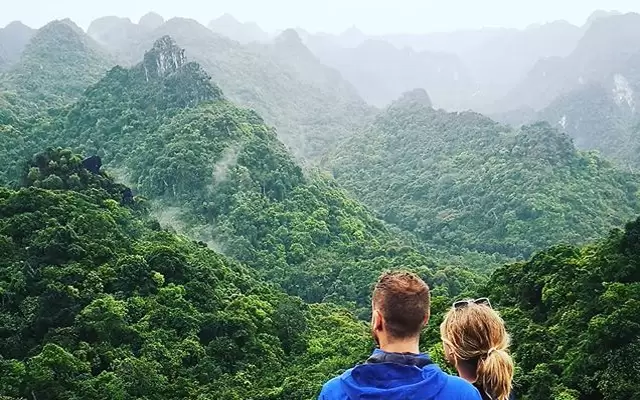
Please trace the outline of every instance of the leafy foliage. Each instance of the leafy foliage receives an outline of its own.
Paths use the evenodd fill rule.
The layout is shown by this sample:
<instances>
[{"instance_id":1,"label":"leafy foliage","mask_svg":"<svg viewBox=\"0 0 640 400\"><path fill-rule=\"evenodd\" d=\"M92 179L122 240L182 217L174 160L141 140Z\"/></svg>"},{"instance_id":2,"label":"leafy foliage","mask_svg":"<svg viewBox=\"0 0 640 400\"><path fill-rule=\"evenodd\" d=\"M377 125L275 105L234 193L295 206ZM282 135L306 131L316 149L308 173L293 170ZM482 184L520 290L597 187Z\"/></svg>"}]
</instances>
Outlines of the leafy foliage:
<instances>
[{"instance_id":1,"label":"leafy foliage","mask_svg":"<svg viewBox=\"0 0 640 400\"><path fill-rule=\"evenodd\" d=\"M398 101L377 118L373 126L346 141L328 160L328 164L337 180L375 210L387 221L415 233L421 239L436 246L455 250L466 249L515 257L528 257L532 252L559 242L576 243L599 237L638 213L638 176L618 170L594 154L577 152L570 139L543 123L523 127L515 131L474 113L448 113L431 109L425 101L417 101L409 96Z\"/></svg>"},{"instance_id":2,"label":"leafy foliage","mask_svg":"<svg viewBox=\"0 0 640 400\"><path fill-rule=\"evenodd\" d=\"M16 190L0 189L0 297L2 305L0 313L0 391L4 396L49 399L217 398L312 399L324 381L342 367L363 358L369 350L365 327L344 310L328 305L309 306L257 280L250 270L217 254L196 242L159 230L157 222L148 219L143 209L121 206L112 198L120 196L120 188L107 175L92 173L82 168L78 157L65 150L37 155L31 167L43 175L33 182L37 187L56 180L63 183L80 174L75 190L26 187ZM37 166L49 160L43 168ZM294 379L303 375L304 381Z\"/></svg>"},{"instance_id":3,"label":"leafy foliage","mask_svg":"<svg viewBox=\"0 0 640 400\"><path fill-rule=\"evenodd\" d=\"M585 247L559 246L535 255L530 261L502 267L494 273L485 289L497 302L511 330L517 362L520 372L517 381L517 391L523 398L533 400L555 398L579 399L588 398L608 399L637 398L640 388L636 377L640 375L640 366L637 361L640 354L640 325L637 316L640 311L640 219L626 225L626 230L614 230L607 239Z\"/></svg>"}]
</instances>

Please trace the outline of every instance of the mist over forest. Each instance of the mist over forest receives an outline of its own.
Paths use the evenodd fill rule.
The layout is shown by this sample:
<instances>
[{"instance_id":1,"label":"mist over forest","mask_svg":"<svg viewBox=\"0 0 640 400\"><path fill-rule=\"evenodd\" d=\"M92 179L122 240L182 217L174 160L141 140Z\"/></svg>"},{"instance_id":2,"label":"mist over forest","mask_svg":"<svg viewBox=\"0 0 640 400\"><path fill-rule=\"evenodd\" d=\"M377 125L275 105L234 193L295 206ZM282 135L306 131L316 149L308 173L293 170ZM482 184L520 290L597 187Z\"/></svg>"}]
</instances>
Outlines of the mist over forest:
<instances>
[{"instance_id":1,"label":"mist over forest","mask_svg":"<svg viewBox=\"0 0 640 400\"><path fill-rule=\"evenodd\" d=\"M640 92L640 14L598 10L578 25L562 20L516 28L483 28L443 32L368 34L354 26L337 35L289 25L275 32L261 28L260 21L241 21L229 13L210 17L209 23L150 12L139 19L105 14L82 29L73 19L52 19L42 27L15 21L0 28L0 400L109 399L316 399L324 382L366 359L375 346L370 334L371 290L381 272L402 269L417 273L431 288L432 317L421 336L421 349L448 372L438 326L454 300L487 296L506 321L516 367L514 390L517 399L607 400L640 398Z\"/></svg>"}]
</instances>

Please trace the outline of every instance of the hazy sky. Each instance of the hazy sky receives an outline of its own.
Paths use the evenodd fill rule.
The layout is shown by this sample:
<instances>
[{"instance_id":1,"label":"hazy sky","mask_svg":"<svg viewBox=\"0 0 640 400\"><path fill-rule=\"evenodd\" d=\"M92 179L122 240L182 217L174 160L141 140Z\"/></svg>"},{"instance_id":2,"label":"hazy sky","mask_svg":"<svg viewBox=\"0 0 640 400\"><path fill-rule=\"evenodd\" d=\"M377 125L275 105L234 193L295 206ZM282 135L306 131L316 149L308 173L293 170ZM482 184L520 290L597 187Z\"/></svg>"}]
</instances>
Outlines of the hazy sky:
<instances>
[{"instance_id":1,"label":"hazy sky","mask_svg":"<svg viewBox=\"0 0 640 400\"><path fill-rule=\"evenodd\" d=\"M370 34L405 32L409 33L443 31L490 26L498 26L523 28L530 24L564 19L576 24L582 24L595 9L616 9L622 11L640 11L640 0L409 0L98 0L0 0L0 26L5 26L9 21L20 20L33 27L38 27L53 19L69 17L85 29L94 18L107 15L125 16L137 21L146 12L153 10L167 18L178 16L194 18L205 24L227 11L242 21L256 21L266 30L271 31L291 27L301 27L311 31L339 32L353 25Z\"/></svg>"}]
</instances>

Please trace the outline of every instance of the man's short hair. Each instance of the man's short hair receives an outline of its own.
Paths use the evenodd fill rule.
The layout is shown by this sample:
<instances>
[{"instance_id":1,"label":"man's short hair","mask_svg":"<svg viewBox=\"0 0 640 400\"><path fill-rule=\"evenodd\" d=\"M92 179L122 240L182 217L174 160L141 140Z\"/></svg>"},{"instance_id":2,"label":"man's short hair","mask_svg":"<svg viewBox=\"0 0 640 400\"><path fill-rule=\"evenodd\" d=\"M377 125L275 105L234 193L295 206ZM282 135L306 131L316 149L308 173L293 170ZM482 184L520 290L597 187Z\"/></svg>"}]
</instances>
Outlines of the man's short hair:
<instances>
[{"instance_id":1,"label":"man's short hair","mask_svg":"<svg viewBox=\"0 0 640 400\"><path fill-rule=\"evenodd\" d=\"M380 310L385 321L387 330L390 336L396 339L404 339L414 337L420 334L426 317L428 318L430 311L430 294L428 285L414 273L402 271L386 272L381 275L374 288L372 300L374 308Z\"/></svg>"}]
</instances>

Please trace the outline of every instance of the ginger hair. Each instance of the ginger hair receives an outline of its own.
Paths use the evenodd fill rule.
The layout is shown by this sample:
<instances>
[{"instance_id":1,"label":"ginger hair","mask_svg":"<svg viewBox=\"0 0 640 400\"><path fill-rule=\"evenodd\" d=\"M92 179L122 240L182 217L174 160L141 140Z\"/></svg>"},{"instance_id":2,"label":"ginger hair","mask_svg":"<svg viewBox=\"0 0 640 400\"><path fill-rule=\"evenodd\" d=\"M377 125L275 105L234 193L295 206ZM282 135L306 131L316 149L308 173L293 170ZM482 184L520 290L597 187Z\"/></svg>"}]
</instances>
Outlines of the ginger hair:
<instances>
[{"instance_id":1,"label":"ginger hair","mask_svg":"<svg viewBox=\"0 0 640 400\"><path fill-rule=\"evenodd\" d=\"M390 336L396 339L405 339L419 335L430 313L430 291L426 283L414 273L402 271L388 272L381 275L374 289L373 296L373 306L381 311L385 321Z\"/></svg>"}]
</instances>

